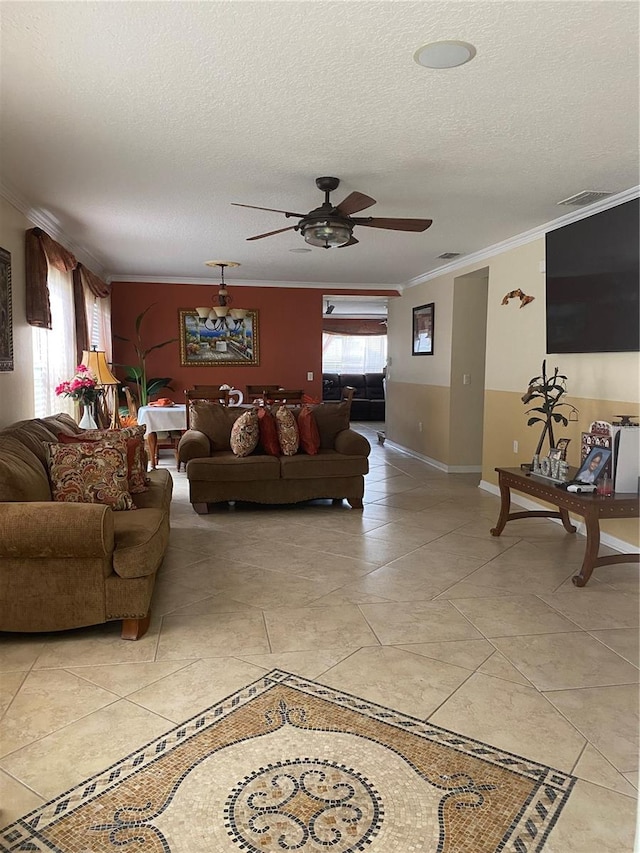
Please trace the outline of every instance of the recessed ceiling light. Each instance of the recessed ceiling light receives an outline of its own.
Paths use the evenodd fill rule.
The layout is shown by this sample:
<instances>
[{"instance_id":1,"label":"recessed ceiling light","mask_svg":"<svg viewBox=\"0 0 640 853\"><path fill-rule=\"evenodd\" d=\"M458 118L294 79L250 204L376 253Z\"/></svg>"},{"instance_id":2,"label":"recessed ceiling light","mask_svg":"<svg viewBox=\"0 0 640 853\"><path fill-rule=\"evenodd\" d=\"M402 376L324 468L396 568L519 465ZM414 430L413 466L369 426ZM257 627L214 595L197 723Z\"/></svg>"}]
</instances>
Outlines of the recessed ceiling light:
<instances>
[{"instance_id":1,"label":"recessed ceiling light","mask_svg":"<svg viewBox=\"0 0 640 853\"><path fill-rule=\"evenodd\" d=\"M295 253L305 253L313 251L311 249L300 247L302 248L293 248L289 249L290 252Z\"/></svg>"},{"instance_id":2,"label":"recessed ceiling light","mask_svg":"<svg viewBox=\"0 0 640 853\"><path fill-rule=\"evenodd\" d=\"M472 45L462 41L440 41L424 45L415 52L414 59L417 63L425 67L435 69L452 68L465 64L476 56L476 48Z\"/></svg>"}]
</instances>

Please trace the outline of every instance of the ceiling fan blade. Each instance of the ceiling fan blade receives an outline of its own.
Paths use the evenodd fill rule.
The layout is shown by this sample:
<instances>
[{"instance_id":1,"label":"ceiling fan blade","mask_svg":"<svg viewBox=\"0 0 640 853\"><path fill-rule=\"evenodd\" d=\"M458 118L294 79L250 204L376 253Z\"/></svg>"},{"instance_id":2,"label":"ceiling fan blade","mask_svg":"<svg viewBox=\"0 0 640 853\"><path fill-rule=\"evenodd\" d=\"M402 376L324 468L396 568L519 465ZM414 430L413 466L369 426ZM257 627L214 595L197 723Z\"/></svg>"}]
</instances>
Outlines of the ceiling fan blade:
<instances>
[{"instance_id":1,"label":"ceiling fan blade","mask_svg":"<svg viewBox=\"0 0 640 853\"><path fill-rule=\"evenodd\" d=\"M232 205L261 210L282 213L288 216L292 216L296 217L303 218L305 214L301 214L283 210L267 208L245 204L237 203L231 203Z\"/></svg>"},{"instance_id":2,"label":"ceiling fan blade","mask_svg":"<svg viewBox=\"0 0 640 853\"><path fill-rule=\"evenodd\" d=\"M356 237L351 236L350 240L347 242L338 247L338 248L342 248L350 246L359 243L360 241L355 238Z\"/></svg>"},{"instance_id":3,"label":"ceiling fan blade","mask_svg":"<svg viewBox=\"0 0 640 853\"><path fill-rule=\"evenodd\" d=\"M367 227L413 232L421 232L426 230L432 225L432 220L428 219L412 219L390 218L354 218L352 221L356 224Z\"/></svg>"},{"instance_id":4,"label":"ceiling fan blade","mask_svg":"<svg viewBox=\"0 0 640 853\"><path fill-rule=\"evenodd\" d=\"M260 239L280 233L287 231L294 230L297 226L290 226L288 227L269 232L247 238L245 238L249 241Z\"/></svg>"},{"instance_id":5,"label":"ceiling fan blade","mask_svg":"<svg viewBox=\"0 0 640 853\"><path fill-rule=\"evenodd\" d=\"M365 209L377 203L376 200L364 194L357 192L352 192L337 206L336 210L342 215L347 216Z\"/></svg>"}]
</instances>

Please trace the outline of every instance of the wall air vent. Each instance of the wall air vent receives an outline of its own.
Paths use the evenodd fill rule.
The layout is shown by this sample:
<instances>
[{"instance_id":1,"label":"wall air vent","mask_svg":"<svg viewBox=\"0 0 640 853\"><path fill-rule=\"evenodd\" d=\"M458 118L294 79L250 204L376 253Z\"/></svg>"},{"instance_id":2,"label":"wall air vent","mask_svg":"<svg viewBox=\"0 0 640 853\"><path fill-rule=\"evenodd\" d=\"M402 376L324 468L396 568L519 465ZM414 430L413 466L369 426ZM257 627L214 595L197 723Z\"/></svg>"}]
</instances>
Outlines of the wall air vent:
<instances>
[{"instance_id":1,"label":"wall air vent","mask_svg":"<svg viewBox=\"0 0 640 853\"><path fill-rule=\"evenodd\" d=\"M446 252L436 257L440 259L446 259L446 260L455 258L460 256L463 253L453 252Z\"/></svg>"},{"instance_id":2,"label":"wall air vent","mask_svg":"<svg viewBox=\"0 0 640 853\"><path fill-rule=\"evenodd\" d=\"M573 196L567 198L556 203L559 205L576 206L583 206L592 204L604 198L611 196L613 192L591 191L583 191Z\"/></svg>"}]
</instances>

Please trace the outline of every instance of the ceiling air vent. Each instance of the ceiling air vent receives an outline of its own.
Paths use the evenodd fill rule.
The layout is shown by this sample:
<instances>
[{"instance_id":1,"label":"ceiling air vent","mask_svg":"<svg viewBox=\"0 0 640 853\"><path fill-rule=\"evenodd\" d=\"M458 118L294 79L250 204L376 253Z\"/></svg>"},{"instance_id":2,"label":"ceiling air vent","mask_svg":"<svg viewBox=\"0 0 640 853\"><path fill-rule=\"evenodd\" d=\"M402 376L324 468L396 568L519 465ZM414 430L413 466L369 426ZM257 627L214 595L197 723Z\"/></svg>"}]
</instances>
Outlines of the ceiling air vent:
<instances>
[{"instance_id":1,"label":"ceiling air vent","mask_svg":"<svg viewBox=\"0 0 640 853\"><path fill-rule=\"evenodd\" d=\"M452 259L461 255L461 253L455 252L446 252L436 257L440 259Z\"/></svg>"},{"instance_id":2,"label":"ceiling air vent","mask_svg":"<svg viewBox=\"0 0 640 853\"><path fill-rule=\"evenodd\" d=\"M567 198L556 203L559 205L576 206L582 206L591 204L608 197L612 195L612 192L590 191L583 191L573 196Z\"/></svg>"}]
</instances>

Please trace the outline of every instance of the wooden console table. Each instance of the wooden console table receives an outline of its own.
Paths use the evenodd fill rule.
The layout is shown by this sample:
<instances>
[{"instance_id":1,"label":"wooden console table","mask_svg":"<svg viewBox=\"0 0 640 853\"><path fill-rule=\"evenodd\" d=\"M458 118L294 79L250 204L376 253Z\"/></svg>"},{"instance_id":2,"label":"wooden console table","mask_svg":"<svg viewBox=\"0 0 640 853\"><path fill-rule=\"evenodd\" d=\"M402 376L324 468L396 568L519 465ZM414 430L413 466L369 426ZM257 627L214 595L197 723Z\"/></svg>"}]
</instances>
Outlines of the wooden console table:
<instances>
[{"instance_id":1,"label":"wooden console table","mask_svg":"<svg viewBox=\"0 0 640 853\"><path fill-rule=\"evenodd\" d=\"M576 527L570 522L569 511L584 518L586 529L586 550L580 573L572 578L573 584L579 587L585 586L594 570L598 566L629 562L640 562L640 554L626 554L598 557L600 541L600 529L599 522L601 518L639 518L639 498L637 494L619 493L606 497L594 494L584 495L570 492L556 487L553 482L542 479L520 469L508 468L495 468L498 474L501 499L500 513L496 526L490 530L492 535L499 537L508 521L525 518L536 517L559 518L567 532L576 533ZM511 488L559 507L557 511L545 510L510 512Z\"/></svg>"}]
</instances>

